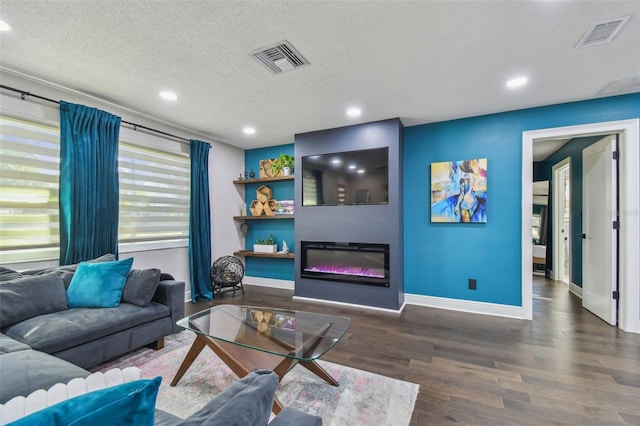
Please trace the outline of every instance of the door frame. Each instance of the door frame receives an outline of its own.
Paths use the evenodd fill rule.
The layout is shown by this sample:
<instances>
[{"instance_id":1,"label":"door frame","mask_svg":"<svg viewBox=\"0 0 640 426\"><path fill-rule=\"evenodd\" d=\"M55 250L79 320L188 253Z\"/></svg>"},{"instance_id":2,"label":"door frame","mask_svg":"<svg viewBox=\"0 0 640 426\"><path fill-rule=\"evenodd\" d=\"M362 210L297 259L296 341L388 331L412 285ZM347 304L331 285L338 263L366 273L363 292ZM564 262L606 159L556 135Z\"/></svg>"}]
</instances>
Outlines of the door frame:
<instances>
[{"instance_id":1,"label":"door frame","mask_svg":"<svg viewBox=\"0 0 640 426\"><path fill-rule=\"evenodd\" d=\"M533 297L531 227L530 207L532 202L533 161L532 154L533 143L543 140L613 134L619 134L618 149L621 153L619 163L619 214L620 218L619 249L619 329L640 334L640 267L637 260L640 256L640 195L638 189L640 162L640 119L624 120L528 131L522 132L522 231L521 235L522 249L522 318L533 320Z\"/></svg>"},{"instance_id":2,"label":"door frame","mask_svg":"<svg viewBox=\"0 0 640 426\"><path fill-rule=\"evenodd\" d=\"M563 213L564 207L560 208L564 197L562 193L564 188L564 181L560 182L557 178L558 172L563 169L568 167L571 172L571 158L568 157L552 166L552 172L553 194L552 198L553 222L552 257L552 267L553 279L563 281L561 270L562 266L560 260L560 251L563 250L562 237L559 232L560 228L559 225L563 219ZM571 245L569 249L569 262L571 258L571 249L573 242L571 238L571 210L569 213L569 244ZM569 269L568 286L572 284L572 269L570 265ZM569 185L572 185L571 178L569 175Z\"/></svg>"}]
</instances>

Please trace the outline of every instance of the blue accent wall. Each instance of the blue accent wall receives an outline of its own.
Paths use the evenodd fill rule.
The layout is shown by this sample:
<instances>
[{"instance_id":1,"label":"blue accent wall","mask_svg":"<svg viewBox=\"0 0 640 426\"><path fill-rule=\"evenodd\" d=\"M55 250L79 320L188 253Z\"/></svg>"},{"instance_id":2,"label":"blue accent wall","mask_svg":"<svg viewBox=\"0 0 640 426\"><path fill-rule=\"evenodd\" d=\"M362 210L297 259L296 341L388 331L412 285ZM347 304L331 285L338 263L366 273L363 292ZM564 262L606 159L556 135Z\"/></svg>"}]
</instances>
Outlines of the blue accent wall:
<instances>
[{"instance_id":1,"label":"blue accent wall","mask_svg":"<svg viewBox=\"0 0 640 426\"><path fill-rule=\"evenodd\" d=\"M522 133L525 131L618 120L640 118L640 93L502 113L410 127L404 130L403 180L404 226L404 292L412 294L521 306L521 183ZM430 164L434 162L466 159L471 158L488 158L488 222L484 224L430 224ZM247 257L247 275L288 280L294 280L294 261L289 259L264 259ZM272 232L280 244L285 238L291 251L295 250L294 221L249 221L252 228L245 247L250 248L256 238L265 238ZM294 144L245 151L245 164L257 174L260 159L277 157L282 152L294 155ZM294 199L293 185L291 181L270 183L276 199ZM244 186L247 205L255 198L255 191L259 185L248 184ZM538 164L534 170L536 177L543 178L547 172L547 165ZM477 278L477 290L468 290L468 278ZM582 281L576 276L573 281L578 284Z\"/></svg>"},{"instance_id":2,"label":"blue accent wall","mask_svg":"<svg viewBox=\"0 0 640 426\"><path fill-rule=\"evenodd\" d=\"M282 248L282 240L286 241L290 251L294 251L295 242L294 231L294 219L280 220L248 220L247 222L250 226L250 231L245 240L245 249L252 249L256 239L267 239L272 233L280 251ZM294 259L263 258L257 257L245 257L245 275L250 276L286 280L294 280ZM260 160L278 157L282 153L294 155L294 144L286 144L277 146L249 150L245 150L245 164L248 172L254 171L256 178L259 177L259 166ZM275 181L273 182L245 184L245 199L248 211L252 200L256 199L256 191L262 184L271 188L274 199L279 200L294 200L294 181Z\"/></svg>"},{"instance_id":3,"label":"blue accent wall","mask_svg":"<svg viewBox=\"0 0 640 426\"><path fill-rule=\"evenodd\" d=\"M405 244L404 257L406 293L493 303L517 306L522 306L521 287L521 203L522 133L526 131L601 122L640 118L640 94L627 95L556 105L410 127L404 130L404 214ZM484 224L430 223L430 164L434 162L469 159L488 158L488 222ZM477 290L468 290L468 278L477 278Z\"/></svg>"}]
</instances>

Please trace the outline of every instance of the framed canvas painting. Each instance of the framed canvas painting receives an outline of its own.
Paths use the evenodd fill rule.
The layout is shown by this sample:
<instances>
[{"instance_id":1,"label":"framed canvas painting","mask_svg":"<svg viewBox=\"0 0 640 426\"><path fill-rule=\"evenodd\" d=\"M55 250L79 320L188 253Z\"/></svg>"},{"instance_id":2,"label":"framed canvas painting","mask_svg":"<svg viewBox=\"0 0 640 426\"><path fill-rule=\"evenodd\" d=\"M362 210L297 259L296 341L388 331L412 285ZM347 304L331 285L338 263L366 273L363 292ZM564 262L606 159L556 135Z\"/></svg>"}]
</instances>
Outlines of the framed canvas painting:
<instances>
[{"instance_id":1,"label":"framed canvas painting","mask_svg":"<svg viewBox=\"0 0 640 426\"><path fill-rule=\"evenodd\" d=\"M487 223L487 158L456 161L439 162L431 164L431 222Z\"/></svg>"}]
</instances>

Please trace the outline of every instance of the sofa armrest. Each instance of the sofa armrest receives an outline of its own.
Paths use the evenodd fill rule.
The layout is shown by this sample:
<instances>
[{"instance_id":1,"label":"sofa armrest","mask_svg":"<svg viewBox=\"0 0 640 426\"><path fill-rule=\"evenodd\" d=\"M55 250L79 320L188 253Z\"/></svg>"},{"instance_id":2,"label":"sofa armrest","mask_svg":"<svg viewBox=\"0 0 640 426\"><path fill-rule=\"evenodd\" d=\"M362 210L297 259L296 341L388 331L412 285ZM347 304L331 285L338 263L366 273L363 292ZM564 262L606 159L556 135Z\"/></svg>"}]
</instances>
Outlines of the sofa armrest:
<instances>
[{"instance_id":1,"label":"sofa armrest","mask_svg":"<svg viewBox=\"0 0 640 426\"><path fill-rule=\"evenodd\" d=\"M159 282L158 287L152 301L163 304L169 307L171 311L171 317L173 325L172 329L174 333L180 332L184 329L176 325L177 321L185 317L185 283L181 281L171 280L164 280Z\"/></svg>"}]
</instances>

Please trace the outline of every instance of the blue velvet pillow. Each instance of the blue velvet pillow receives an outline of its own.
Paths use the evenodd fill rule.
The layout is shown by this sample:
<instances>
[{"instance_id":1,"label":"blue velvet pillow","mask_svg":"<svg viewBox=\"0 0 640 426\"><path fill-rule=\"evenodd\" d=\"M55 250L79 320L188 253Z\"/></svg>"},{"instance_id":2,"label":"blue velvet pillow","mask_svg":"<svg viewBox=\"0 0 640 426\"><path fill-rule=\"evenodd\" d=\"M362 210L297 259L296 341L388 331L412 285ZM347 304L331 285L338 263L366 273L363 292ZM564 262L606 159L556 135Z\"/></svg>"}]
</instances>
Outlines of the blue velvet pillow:
<instances>
[{"instance_id":1,"label":"blue velvet pillow","mask_svg":"<svg viewBox=\"0 0 640 426\"><path fill-rule=\"evenodd\" d=\"M155 419L154 415L156 398L161 381L161 376L151 380L139 380L100 390L87 393L83 395L69 399L26 416L9 425L14 426L51 425L95 426L100 425L108 426L119 425L146 425L153 426Z\"/></svg>"},{"instance_id":2,"label":"blue velvet pillow","mask_svg":"<svg viewBox=\"0 0 640 426\"><path fill-rule=\"evenodd\" d=\"M110 262L92 263L81 262L72 279L67 292L67 302L69 308L84 307L108 308L117 307L120 303L127 276L131 268L133 262L133 258Z\"/></svg>"}]
</instances>

